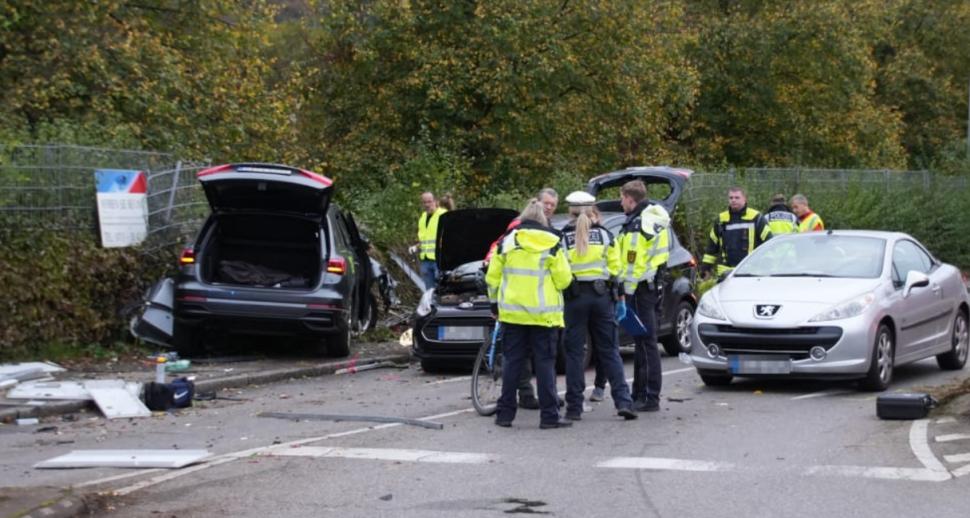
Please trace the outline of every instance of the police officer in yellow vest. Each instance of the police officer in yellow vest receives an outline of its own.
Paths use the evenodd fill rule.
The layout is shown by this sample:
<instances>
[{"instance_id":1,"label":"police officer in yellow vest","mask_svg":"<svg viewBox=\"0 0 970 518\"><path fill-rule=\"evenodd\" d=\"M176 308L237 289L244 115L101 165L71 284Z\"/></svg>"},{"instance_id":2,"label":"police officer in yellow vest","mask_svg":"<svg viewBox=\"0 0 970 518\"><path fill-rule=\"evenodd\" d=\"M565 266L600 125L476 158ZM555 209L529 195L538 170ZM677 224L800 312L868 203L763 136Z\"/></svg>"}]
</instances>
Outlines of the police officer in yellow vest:
<instances>
[{"instance_id":1,"label":"police officer in yellow vest","mask_svg":"<svg viewBox=\"0 0 970 518\"><path fill-rule=\"evenodd\" d=\"M566 420L581 420L585 387L584 346L590 337L588 346L593 347L598 366L603 371L611 385L612 395L617 414L628 420L638 417L632 409L632 399L625 377L618 346L616 325L614 321L614 303L610 287L620 271L619 245L611 233L598 223L598 215L594 206L595 197L583 191L576 191L566 197L572 219L562 231L562 244L571 268L573 281L564 293L565 302L566 406Z\"/></svg>"},{"instance_id":2,"label":"police officer in yellow vest","mask_svg":"<svg viewBox=\"0 0 970 518\"><path fill-rule=\"evenodd\" d=\"M822 219L819 215L812 211L808 204L807 197L801 194L795 194L791 200L792 210L799 217L798 232L805 232L821 231L825 229L824 223Z\"/></svg>"},{"instance_id":3,"label":"police officer in yellow vest","mask_svg":"<svg viewBox=\"0 0 970 518\"><path fill-rule=\"evenodd\" d=\"M502 326L503 354L502 392L497 404L495 424L504 427L510 426L517 412L516 395L520 375L531 349L533 353L537 382L537 390L540 409L540 428L546 429L572 426L570 421L560 419L557 401L555 365L558 329L564 327L562 290L568 287L572 279L569 264L560 244L560 234L549 228L540 200L532 199L519 217L521 223L503 238L488 266L486 281L493 312Z\"/></svg>"},{"instance_id":4,"label":"police officer in yellow vest","mask_svg":"<svg viewBox=\"0 0 970 518\"><path fill-rule=\"evenodd\" d=\"M772 236L771 231L763 215L758 210L748 208L745 191L738 187L731 187L728 192L729 210L722 212L715 221L710 232L701 267L701 274L707 278L716 266L715 274L719 276L730 271L753 250Z\"/></svg>"},{"instance_id":5,"label":"police officer in yellow vest","mask_svg":"<svg viewBox=\"0 0 970 518\"><path fill-rule=\"evenodd\" d=\"M448 211L443 208L439 207L435 196L430 192L421 193L421 201L423 209L418 221L418 241L417 250L420 262L420 273L427 290L435 287L438 272L435 253L438 222L441 215Z\"/></svg>"},{"instance_id":6,"label":"police officer in yellow vest","mask_svg":"<svg viewBox=\"0 0 970 518\"><path fill-rule=\"evenodd\" d=\"M767 222L773 236L777 236L796 233L798 232L798 218L786 204L786 198L784 194L777 194L772 197L770 206L765 214Z\"/></svg>"},{"instance_id":7,"label":"police officer in yellow vest","mask_svg":"<svg viewBox=\"0 0 970 518\"><path fill-rule=\"evenodd\" d=\"M625 301L620 303L617 311L619 319L628 302L630 311L634 311L647 329L647 336L635 337L634 378L632 393L635 411L658 411L662 381L661 361L657 344L657 317L661 286L657 286L658 272L665 267L669 256L670 237L669 228L669 216L663 208L648 201L645 183L635 180L621 186L621 205L627 217L619 237L621 269L620 273Z\"/></svg>"}]
</instances>

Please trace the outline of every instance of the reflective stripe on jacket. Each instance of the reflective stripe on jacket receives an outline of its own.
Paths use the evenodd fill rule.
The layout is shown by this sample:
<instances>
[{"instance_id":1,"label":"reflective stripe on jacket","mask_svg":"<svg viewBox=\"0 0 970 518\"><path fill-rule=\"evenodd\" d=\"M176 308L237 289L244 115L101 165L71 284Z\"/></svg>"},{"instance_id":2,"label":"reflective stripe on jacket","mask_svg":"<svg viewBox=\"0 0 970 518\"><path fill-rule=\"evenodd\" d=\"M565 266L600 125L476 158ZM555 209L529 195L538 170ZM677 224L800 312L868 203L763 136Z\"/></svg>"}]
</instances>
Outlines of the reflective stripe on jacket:
<instances>
[{"instance_id":1,"label":"reflective stripe on jacket","mask_svg":"<svg viewBox=\"0 0 970 518\"><path fill-rule=\"evenodd\" d=\"M419 256L420 260L429 260L434 261L436 258L435 251L438 222L441 215L447 212L448 210L438 207L430 217L426 211L421 214L418 223L418 238L420 251Z\"/></svg>"},{"instance_id":2,"label":"reflective stripe on jacket","mask_svg":"<svg viewBox=\"0 0 970 518\"><path fill-rule=\"evenodd\" d=\"M773 236L783 235L797 233L799 228L799 221L797 216L785 205L773 205L765 214L765 218Z\"/></svg>"},{"instance_id":3,"label":"reflective stripe on jacket","mask_svg":"<svg viewBox=\"0 0 970 518\"><path fill-rule=\"evenodd\" d=\"M670 241L670 232L668 228L655 235L646 233L642 230L640 214L650 203L642 202L632 212L625 223L618 239L620 244L620 269L619 276L623 283L624 293L632 296L640 282L652 282L655 278L659 269L666 265L669 257Z\"/></svg>"},{"instance_id":4,"label":"reflective stripe on jacket","mask_svg":"<svg viewBox=\"0 0 970 518\"><path fill-rule=\"evenodd\" d=\"M549 327L564 327L563 311L564 307L562 292L572 281L570 267L560 243L560 235L554 231L530 221L521 224L504 238L490 261L486 275L489 299L498 305L499 315L498 320L505 323Z\"/></svg>"},{"instance_id":5,"label":"reflective stripe on jacket","mask_svg":"<svg viewBox=\"0 0 970 518\"><path fill-rule=\"evenodd\" d=\"M607 280L618 275L620 267L620 260L618 243L607 229L599 225L593 225L590 229L588 246L585 255L579 255L575 245L575 226L571 224L563 229L562 243L574 278L579 281Z\"/></svg>"},{"instance_id":6,"label":"reflective stripe on jacket","mask_svg":"<svg viewBox=\"0 0 970 518\"><path fill-rule=\"evenodd\" d=\"M804 232L821 231L825 229L823 220L815 213L810 211L806 215L802 217L798 227L798 232Z\"/></svg>"},{"instance_id":7,"label":"reflective stripe on jacket","mask_svg":"<svg viewBox=\"0 0 970 518\"><path fill-rule=\"evenodd\" d=\"M762 214L757 210L746 207L739 212L725 211L720 213L709 234L707 246L702 261L705 265L717 265L717 274L719 275L732 269L752 251L772 236L771 230Z\"/></svg>"}]
</instances>

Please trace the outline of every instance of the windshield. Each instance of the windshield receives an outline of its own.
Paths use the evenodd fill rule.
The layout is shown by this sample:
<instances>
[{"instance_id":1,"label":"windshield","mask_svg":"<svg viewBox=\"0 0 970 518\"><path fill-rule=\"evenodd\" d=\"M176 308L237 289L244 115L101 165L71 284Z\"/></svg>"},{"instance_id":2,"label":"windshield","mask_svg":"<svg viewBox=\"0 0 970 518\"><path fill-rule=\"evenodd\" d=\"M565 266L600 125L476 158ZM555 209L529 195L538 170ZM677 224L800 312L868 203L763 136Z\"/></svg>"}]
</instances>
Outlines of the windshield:
<instances>
[{"instance_id":1,"label":"windshield","mask_svg":"<svg viewBox=\"0 0 970 518\"><path fill-rule=\"evenodd\" d=\"M798 236L790 238L778 238L770 240L755 250L749 258L735 271L734 276L745 277L771 276L776 277L824 277L847 278L878 278L882 273L886 243L884 239L857 236L831 235L819 233L808 236Z\"/></svg>"}]
</instances>

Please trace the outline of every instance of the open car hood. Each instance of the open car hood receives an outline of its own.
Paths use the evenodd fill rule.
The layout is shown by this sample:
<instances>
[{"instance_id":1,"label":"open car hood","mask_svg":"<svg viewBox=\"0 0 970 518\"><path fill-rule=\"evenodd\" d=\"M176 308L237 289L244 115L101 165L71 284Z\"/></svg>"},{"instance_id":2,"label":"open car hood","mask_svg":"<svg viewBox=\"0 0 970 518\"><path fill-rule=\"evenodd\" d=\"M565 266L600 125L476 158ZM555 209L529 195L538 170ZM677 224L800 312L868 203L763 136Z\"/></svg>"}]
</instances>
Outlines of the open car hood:
<instances>
[{"instance_id":1,"label":"open car hood","mask_svg":"<svg viewBox=\"0 0 970 518\"><path fill-rule=\"evenodd\" d=\"M246 163L221 165L201 171L197 176L202 185L213 212L252 211L267 211L306 215L322 218L326 214L333 191L332 181L324 176L305 170L283 165L273 164Z\"/></svg>"},{"instance_id":2,"label":"open car hood","mask_svg":"<svg viewBox=\"0 0 970 518\"><path fill-rule=\"evenodd\" d=\"M436 240L436 261L440 272L448 271L470 262L483 260L488 252L490 245L504 233L510 222L518 216L517 212L509 209L489 208L471 208L451 211L441 215L439 219Z\"/></svg>"},{"instance_id":3,"label":"open car hood","mask_svg":"<svg viewBox=\"0 0 970 518\"><path fill-rule=\"evenodd\" d=\"M595 196L601 191L608 188L621 186L631 180L642 180L647 186L649 196L650 186L659 184L669 186L670 192L665 199L650 198L651 201L660 205L667 211L672 214L689 178L693 173L691 169L675 168L664 166L656 166L652 167L632 167L596 176L587 182L586 191ZM597 202L597 206L601 212L623 212L618 200L602 200Z\"/></svg>"}]
</instances>

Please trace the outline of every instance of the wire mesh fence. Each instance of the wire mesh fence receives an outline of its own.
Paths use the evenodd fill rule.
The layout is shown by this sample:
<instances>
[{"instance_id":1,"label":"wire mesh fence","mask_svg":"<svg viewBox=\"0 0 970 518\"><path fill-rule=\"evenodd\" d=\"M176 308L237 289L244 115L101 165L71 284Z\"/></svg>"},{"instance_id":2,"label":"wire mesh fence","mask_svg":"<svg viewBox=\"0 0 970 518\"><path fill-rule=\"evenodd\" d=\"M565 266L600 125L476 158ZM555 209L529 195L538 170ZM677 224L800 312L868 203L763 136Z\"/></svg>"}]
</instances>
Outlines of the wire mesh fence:
<instances>
[{"instance_id":1,"label":"wire mesh fence","mask_svg":"<svg viewBox=\"0 0 970 518\"><path fill-rule=\"evenodd\" d=\"M207 205L194 175L207 163L184 161L169 153L63 145L0 146L0 233L18 232L22 233L67 230L89 232L96 238L98 231L97 200L94 172L99 169L143 170L147 177L148 223L149 237L144 248L149 252L176 242L185 234L193 232L207 212Z\"/></svg>"}]
</instances>

